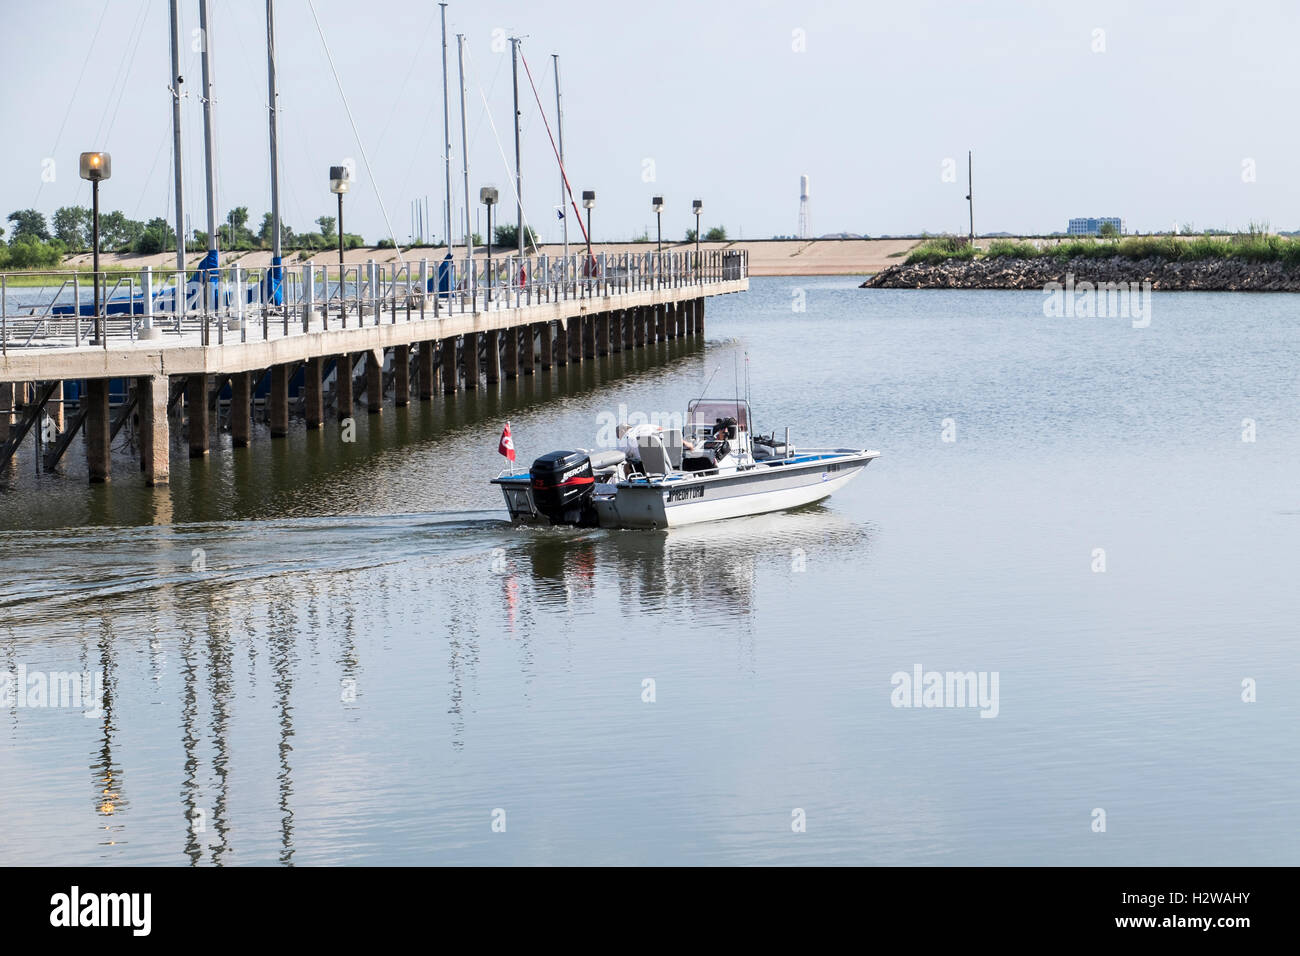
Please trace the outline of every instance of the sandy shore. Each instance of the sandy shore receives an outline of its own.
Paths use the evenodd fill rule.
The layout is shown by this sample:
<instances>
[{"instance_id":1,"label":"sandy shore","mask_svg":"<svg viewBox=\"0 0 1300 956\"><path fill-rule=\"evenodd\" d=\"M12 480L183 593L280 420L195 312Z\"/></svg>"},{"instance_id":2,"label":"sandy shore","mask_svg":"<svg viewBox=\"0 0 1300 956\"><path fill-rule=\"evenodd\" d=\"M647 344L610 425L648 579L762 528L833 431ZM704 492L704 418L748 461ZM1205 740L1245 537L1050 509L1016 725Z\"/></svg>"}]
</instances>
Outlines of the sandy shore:
<instances>
[{"instance_id":1,"label":"sandy shore","mask_svg":"<svg viewBox=\"0 0 1300 956\"><path fill-rule=\"evenodd\" d=\"M700 243L701 250L744 249L749 255L751 276L860 275L873 274L902 261L906 252L919 243L914 239L858 240L754 240ZM101 256L101 266L164 270L174 267L174 252L148 256L108 254ZM344 258L349 265L362 264L371 259L384 263L398 260L397 250L370 248L349 249ZM249 269L270 265L270 251L252 251L221 256L223 264L237 262ZM592 251L598 254L644 253L655 249L654 243L596 243ZM285 256L286 264L300 265L304 262L332 265L337 264L337 251L321 251L304 260L294 251ZM438 259L444 254L437 248L401 249L401 257L407 261L417 261L421 258ZM89 269L91 256L87 253L70 257L67 264ZM686 243L664 243L665 252L688 252L695 246ZM541 254L558 257L562 250L559 244L545 244L540 247ZM188 265L195 266L203 256L194 252L188 259ZM576 244L570 244L571 255L580 249Z\"/></svg>"}]
</instances>

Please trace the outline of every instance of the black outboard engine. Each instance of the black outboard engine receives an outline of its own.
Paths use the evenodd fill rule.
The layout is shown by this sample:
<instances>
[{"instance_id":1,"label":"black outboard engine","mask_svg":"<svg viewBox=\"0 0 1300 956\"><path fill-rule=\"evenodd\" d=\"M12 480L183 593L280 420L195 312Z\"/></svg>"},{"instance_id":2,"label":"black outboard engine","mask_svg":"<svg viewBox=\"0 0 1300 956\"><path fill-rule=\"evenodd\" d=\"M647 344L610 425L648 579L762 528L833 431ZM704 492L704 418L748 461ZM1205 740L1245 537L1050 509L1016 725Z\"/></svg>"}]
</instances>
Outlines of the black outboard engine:
<instances>
[{"instance_id":1,"label":"black outboard engine","mask_svg":"<svg viewBox=\"0 0 1300 956\"><path fill-rule=\"evenodd\" d=\"M597 526L598 521L593 502L595 487L595 478L588 453L579 451L555 451L542 456L535 460L530 469L533 502L538 511L547 517L553 525Z\"/></svg>"}]
</instances>

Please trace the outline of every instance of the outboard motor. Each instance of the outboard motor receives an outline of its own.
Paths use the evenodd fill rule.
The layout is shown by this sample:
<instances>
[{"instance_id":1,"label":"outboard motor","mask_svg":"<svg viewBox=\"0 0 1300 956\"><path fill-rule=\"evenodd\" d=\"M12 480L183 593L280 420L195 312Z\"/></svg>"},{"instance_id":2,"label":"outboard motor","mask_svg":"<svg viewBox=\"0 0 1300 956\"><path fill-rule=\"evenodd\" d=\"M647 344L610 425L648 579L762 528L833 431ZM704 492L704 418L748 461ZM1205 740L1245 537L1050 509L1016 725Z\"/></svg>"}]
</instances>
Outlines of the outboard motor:
<instances>
[{"instance_id":1,"label":"outboard motor","mask_svg":"<svg viewBox=\"0 0 1300 956\"><path fill-rule=\"evenodd\" d=\"M558 524L584 526L596 526L598 521L593 502L595 487L595 478L589 455L581 451L554 451L536 459L530 469L533 502L538 511L547 517L553 525Z\"/></svg>"}]
</instances>

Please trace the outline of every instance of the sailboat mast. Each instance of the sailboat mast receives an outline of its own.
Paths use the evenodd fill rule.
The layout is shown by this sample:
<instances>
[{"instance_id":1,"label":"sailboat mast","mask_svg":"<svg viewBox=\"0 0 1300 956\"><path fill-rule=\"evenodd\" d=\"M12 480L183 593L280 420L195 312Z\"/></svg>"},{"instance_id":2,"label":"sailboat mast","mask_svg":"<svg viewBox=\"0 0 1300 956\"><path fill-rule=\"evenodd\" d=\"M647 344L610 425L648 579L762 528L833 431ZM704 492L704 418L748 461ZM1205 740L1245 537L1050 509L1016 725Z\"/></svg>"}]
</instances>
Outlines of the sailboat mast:
<instances>
[{"instance_id":1,"label":"sailboat mast","mask_svg":"<svg viewBox=\"0 0 1300 956\"><path fill-rule=\"evenodd\" d=\"M181 110L181 87L183 80L180 70L180 28L178 4L180 0L170 0L169 8L170 16L171 87L173 104L173 155L175 204L176 266L178 273L183 273L185 268L185 244L182 155Z\"/></svg>"},{"instance_id":2,"label":"sailboat mast","mask_svg":"<svg viewBox=\"0 0 1300 956\"><path fill-rule=\"evenodd\" d=\"M444 236L447 247L447 255L451 256L452 239L451 222L451 152L449 118L448 79L446 27L446 11L447 3L440 1L441 18L442 68L444 111L444 157L445 179L445 229Z\"/></svg>"},{"instance_id":3,"label":"sailboat mast","mask_svg":"<svg viewBox=\"0 0 1300 956\"><path fill-rule=\"evenodd\" d=\"M217 264L217 221L215 187L215 156L212 107L211 54L212 36L208 10L208 0L199 0L202 81L205 152L206 199L207 213L207 255L203 268L215 268Z\"/></svg>"},{"instance_id":4,"label":"sailboat mast","mask_svg":"<svg viewBox=\"0 0 1300 956\"><path fill-rule=\"evenodd\" d=\"M278 154L277 145L278 131L276 67L274 29L273 0L266 0L268 77L269 130L271 190L272 264L279 267L282 258L281 239L281 226L278 179ZM278 274L275 282L278 287Z\"/></svg>"},{"instance_id":5,"label":"sailboat mast","mask_svg":"<svg viewBox=\"0 0 1300 956\"><path fill-rule=\"evenodd\" d=\"M563 254L566 264L568 256L568 240L565 173L563 164L564 158L562 109L560 87L560 79L558 59L558 54L553 54L556 94L558 149L560 168L560 187L563 236Z\"/></svg>"},{"instance_id":6,"label":"sailboat mast","mask_svg":"<svg viewBox=\"0 0 1300 956\"><path fill-rule=\"evenodd\" d=\"M524 236L523 227L521 161L518 80L518 38L511 37L513 92L514 133L515 143L517 223L518 255L522 265L524 255Z\"/></svg>"},{"instance_id":7,"label":"sailboat mast","mask_svg":"<svg viewBox=\"0 0 1300 956\"><path fill-rule=\"evenodd\" d=\"M463 59L465 35L457 33L459 90L460 94L460 110L462 133L462 149L465 222L465 239L468 259L472 260L474 249L472 233L470 226L470 188L468 160L467 125L465 103L465 85Z\"/></svg>"}]
</instances>

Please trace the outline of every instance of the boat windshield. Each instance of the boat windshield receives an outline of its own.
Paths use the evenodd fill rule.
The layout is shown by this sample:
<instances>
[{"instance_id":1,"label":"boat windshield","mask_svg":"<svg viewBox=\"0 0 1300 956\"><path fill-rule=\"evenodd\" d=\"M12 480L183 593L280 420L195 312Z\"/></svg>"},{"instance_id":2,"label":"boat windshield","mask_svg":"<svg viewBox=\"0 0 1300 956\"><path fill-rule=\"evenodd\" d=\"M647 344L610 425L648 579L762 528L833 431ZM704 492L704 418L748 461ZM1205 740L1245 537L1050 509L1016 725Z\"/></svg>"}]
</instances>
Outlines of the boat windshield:
<instances>
[{"instance_id":1,"label":"boat windshield","mask_svg":"<svg viewBox=\"0 0 1300 956\"><path fill-rule=\"evenodd\" d=\"M746 402L733 399L698 399L688 404L687 417L687 425L689 429L710 428L720 419L734 418L739 429L749 432L749 408Z\"/></svg>"}]
</instances>

